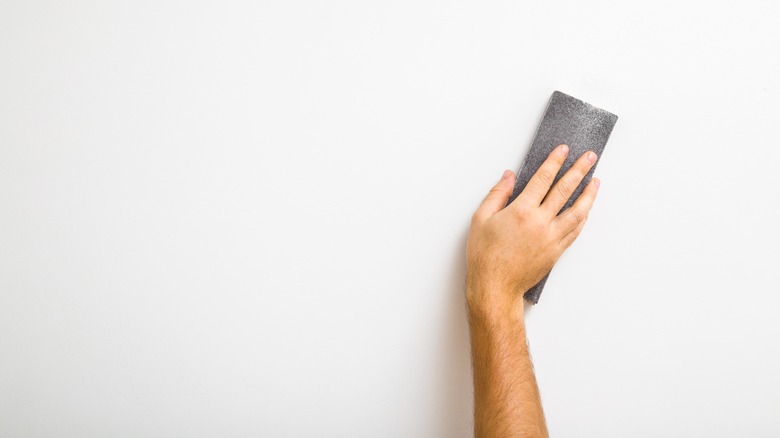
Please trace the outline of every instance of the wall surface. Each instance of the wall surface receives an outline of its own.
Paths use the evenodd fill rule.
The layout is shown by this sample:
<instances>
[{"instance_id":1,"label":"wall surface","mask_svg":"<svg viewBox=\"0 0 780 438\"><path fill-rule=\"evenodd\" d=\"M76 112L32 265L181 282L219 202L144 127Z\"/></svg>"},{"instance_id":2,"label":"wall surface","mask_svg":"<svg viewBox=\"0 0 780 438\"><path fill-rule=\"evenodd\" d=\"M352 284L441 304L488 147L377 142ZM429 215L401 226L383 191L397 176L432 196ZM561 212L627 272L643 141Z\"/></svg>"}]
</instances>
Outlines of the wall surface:
<instances>
[{"instance_id":1,"label":"wall surface","mask_svg":"<svg viewBox=\"0 0 780 438\"><path fill-rule=\"evenodd\" d=\"M561 437L780 437L780 309L779 229L780 13L777 2L429 1L28 1L0 2L0 437L467 437L471 429L470 363L462 293L465 237L471 213L505 168L518 169L552 90L559 89L621 116L596 173L604 182L584 233L553 271L539 305L527 312L529 339L551 433Z\"/></svg>"}]
</instances>

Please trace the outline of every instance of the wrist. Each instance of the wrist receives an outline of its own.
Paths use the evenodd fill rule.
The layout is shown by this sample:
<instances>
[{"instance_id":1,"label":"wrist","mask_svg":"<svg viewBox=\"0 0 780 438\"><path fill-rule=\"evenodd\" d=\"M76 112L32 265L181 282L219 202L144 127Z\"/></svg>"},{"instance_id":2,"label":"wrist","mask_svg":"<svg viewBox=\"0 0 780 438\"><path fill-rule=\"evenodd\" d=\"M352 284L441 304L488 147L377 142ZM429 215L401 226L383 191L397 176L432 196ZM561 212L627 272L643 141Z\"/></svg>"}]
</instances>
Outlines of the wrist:
<instances>
[{"instance_id":1,"label":"wrist","mask_svg":"<svg viewBox=\"0 0 780 438\"><path fill-rule=\"evenodd\" d=\"M492 324L497 323L515 323L523 321L524 300L522 294L518 294L505 287L485 284L472 284L467 287L466 295L467 297L467 308L470 321L477 322L484 322Z\"/></svg>"}]
</instances>

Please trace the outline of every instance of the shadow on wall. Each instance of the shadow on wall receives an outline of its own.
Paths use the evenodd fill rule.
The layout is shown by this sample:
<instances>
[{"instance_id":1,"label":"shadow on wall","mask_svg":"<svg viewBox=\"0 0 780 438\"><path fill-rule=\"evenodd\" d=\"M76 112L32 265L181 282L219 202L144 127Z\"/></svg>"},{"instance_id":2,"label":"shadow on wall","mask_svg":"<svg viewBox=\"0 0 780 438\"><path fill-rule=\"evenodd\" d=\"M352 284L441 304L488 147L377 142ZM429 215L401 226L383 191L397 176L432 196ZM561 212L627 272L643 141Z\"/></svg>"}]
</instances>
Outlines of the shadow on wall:
<instances>
[{"instance_id":1,"label":"shadow on wall","mask_svg":"<svg viewBox=\"0 0 780 438\"><path fill-rule=\"evenodd\" d=\"M469 337L465 301L466 242L468 231L467 226L461 233L452 256L450 273L448 277L444 277L442 287L445 292L439 295L444 297L443 308L442 327L438 368L439 373L437 400L439 404L439 413L433 436L444 438L461 437L473 437L472 387Z\"/></svg>"}]
</instances>

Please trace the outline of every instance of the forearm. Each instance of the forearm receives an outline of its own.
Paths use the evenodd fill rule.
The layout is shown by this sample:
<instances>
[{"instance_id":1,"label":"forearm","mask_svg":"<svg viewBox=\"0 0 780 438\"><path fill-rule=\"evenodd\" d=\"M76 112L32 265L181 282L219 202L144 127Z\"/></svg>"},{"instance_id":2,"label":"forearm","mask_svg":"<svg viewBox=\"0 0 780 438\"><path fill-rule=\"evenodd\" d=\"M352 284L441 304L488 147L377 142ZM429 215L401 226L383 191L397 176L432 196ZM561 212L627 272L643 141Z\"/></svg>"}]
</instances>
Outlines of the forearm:
<instances>
[{"instance_id":1,"label":"forearm","mask_svg":"<svg viewBox=\"0 0 780 438\"><path fill-rule=\"evenodd\" d=\"M522 312L522 301L516 304L488 305L469 302L469 320L473 371L474 393L474 419L475 437L547 437L547 432L540 398L527 345L525 327ZM473 298L486 295L470 289L468 296Z\"/></svg>"}]
</instances>

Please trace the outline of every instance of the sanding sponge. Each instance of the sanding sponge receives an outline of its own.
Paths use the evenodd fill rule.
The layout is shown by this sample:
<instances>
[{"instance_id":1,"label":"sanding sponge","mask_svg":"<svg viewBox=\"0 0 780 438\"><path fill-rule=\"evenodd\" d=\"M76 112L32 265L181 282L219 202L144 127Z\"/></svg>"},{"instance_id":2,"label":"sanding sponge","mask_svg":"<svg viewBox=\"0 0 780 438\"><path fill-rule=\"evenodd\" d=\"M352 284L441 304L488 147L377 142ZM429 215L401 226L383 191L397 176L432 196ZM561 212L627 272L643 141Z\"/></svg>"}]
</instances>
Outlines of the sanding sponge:
<instances>
[{"instance_id":1,"label":"sanding sponge","mask_svg":"<svg viewBox=\"0 0 780 438\"><path fill-rule=\"evenodd\" d=\"M584 152L592 149L600 158L617 119L616 115L558 91L554 91L548 103L545 113L537 131L531 147L526 155L516 180L512 195L509 199L507 206L518 196L553 149L561 144L569 145L570 151L560 171L555 178L556 183ZM540 282L525 293L523 298L532 303L537 303L549 275L549 272ZM570 207L580 195L591 179L596 166L594 165L574 192L561 211Z\"/></svg>"}]
</instances>

